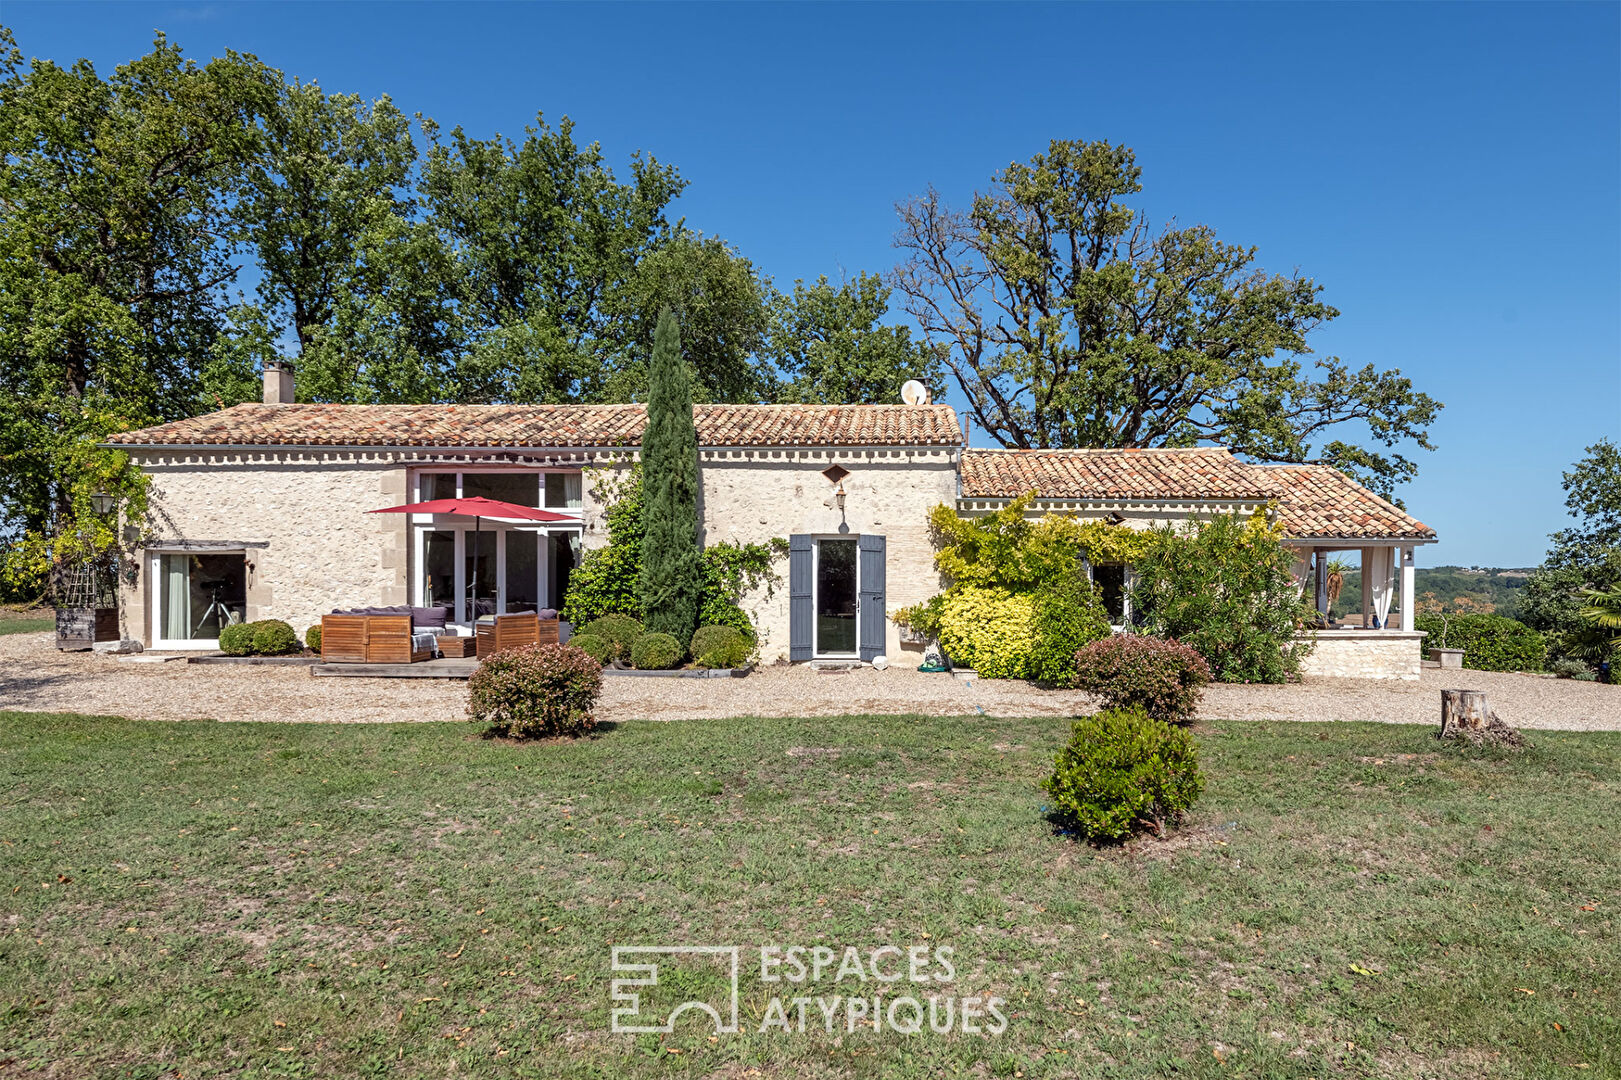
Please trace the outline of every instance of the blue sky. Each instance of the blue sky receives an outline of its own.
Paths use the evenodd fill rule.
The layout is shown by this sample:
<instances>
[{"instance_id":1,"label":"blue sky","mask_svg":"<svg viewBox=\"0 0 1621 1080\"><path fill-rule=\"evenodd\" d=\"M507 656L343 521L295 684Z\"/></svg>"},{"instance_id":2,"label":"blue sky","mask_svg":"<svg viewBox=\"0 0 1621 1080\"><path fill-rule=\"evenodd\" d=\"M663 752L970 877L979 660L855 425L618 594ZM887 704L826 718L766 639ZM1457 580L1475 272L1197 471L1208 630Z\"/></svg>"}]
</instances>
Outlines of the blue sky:
<instances>
[{"instance_id":1,"label":"blue sky","mask_svg":"<svg viewBox=\"0 0 1621 1080\"><path fill-rule=\"evenodd\" d=\"M1565 524L1559 474L1600 436L1621 437L1621 5L1566 4L704 5L54 3L8 0L1 14L25 54L69 62L83 55L105 69L143 52L159 28L199 59L236 48L331 90L380 96L476 134L516 133L537 114L569 116L620 165L638 148L679 167L691 184L678 209L695 228L727 238L777 281L893 267L894 203L932 184L959 203L1010 161L1026 159L1053 138L1107 139L1134 147L1144 172L1141 205L1156 218L1211 225L1224 240L1258 246L1263 267L1313 275L1343 315L1315 338L1318 352L1400 369L1446 405L1416 479L1399 494L1443 539L1420 562L1520 566L1540 561L1546 533Z\"/></svg>"}]
</instances>

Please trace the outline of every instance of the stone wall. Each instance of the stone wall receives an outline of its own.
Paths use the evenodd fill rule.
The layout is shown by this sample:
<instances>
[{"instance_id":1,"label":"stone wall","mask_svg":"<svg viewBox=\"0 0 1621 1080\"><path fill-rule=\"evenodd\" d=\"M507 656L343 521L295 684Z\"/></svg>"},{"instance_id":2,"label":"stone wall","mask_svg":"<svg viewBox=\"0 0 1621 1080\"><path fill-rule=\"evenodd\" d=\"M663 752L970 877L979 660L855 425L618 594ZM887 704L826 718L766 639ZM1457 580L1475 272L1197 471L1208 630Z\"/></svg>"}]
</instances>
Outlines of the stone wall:
<instances>
[{"instance_id":1,"label":"stone wall","mask_svg":"<svg viewBox=\"0 0 1621 1080\"><path fill-rule=\"evenodd\" d=\"M1301 673L1311 676L1353 678L1418 680L1421 671L1420 633L1395 630L1325 630L1315 632L1316 645L1303 664Z\"/></svg>"},{"instance_id":2,"label":"stone wall","mask_svg":"<svg viewBox=\"0 0 1621 1080\"><path fill-rule=\"evenodd\" d=\"M295 456L199 454L186 457L165 457L141 463L150 479L155 548L161 551L163 541L239 542L260 545L247 549L247 620L281 618L301 633L334 607L349 604L397 604L407 602L406 515L367 514L370 509L407 502L406 469L388 457L347 454ZM149 643L156 597L151 552L143 552L136 583L122 587L121 612L124 634Z\"/></svg>"},{"instance_id":3,"label":"stone wall","mask_svg":"<svg viewBox=\"0 0 1621 1080\"><path fill-rule=\"evenodd\" d=\"M412 569L407 516L371 514L367 510L411 501L407 479L413 469L490 466L511 460L435 459L416 450L397 454L289 450L282 453L169 453L148 455L140 464L151 479L155 540L253 543L249 556L247 619L279 618L302 631L336 606L408 603ZM926 599L940 588L926 521L930 508L956 499L956 448L705 450L700 460L702 541L759 542L796 533L825 535L880 533L886 536L886 608L890 610ZM777 564L782 583L743 600L762 633L762 658L770 662L788 654L787 561ZM123 589L124 634L150 643L153 613L151 555L144 553L136 585ZM583 485L582 543L589 549L607 543L603 506L593 469L587 469ZM845 514L825 505L836 485L821 473L836 463L847 470ZM628 466L633 454L598 455L591 464L608 469ZM528 463L559 466L588 464L584 458L560 456ZM887 634L889 656L899 657L898 629L891 624Z\"/></svg>"},{"instance_id":4,"label":"stone wall","mask_svg":"<svg viewBox=\"0 0 1621 1080\"><path fill-rule=\"evenodd\" d=\"M705 450L700 459L702 538L705 544L727 541L745 543L798 534L824 536L878 534L886 536L886 612L922 601L939 591L942 583L934 566L927 516L933 506L955 502L957 478L955 448L839 449L788 449L753 451ZM790 642L786 558L778 566L782 580L768 598L763 589L743 601L761 633L763 662L787 657ZM842 481L846 496L844 514L826 505L837 485L821 473L835 464L850 472ZM903 663L898 627L891 622L886 629L886 655Z\"/></svg>"}]
</instances>

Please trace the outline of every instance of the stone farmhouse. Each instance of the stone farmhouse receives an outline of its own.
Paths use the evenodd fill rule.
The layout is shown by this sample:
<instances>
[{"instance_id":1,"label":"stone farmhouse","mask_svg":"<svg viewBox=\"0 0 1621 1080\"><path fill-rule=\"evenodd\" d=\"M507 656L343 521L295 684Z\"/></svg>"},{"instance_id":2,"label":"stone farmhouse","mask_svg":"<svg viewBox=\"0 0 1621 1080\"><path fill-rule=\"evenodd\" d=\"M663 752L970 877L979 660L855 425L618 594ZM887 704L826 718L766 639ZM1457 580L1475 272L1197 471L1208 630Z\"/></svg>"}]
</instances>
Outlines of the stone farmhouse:
<instances>
[{"instance_id":1,"label":"stone farmhouse","mask_svg":"<svg viewBox=\"0 0 1621 1080\"><path fill-rule=\"evenodd\" d=\"M465 633L475 617L469 596L502 613L558 607L583 550L607 543L597 470L623 469L636 459L645 414L641 405L332 405L291 403L291 373L271 368L264 401L111 437L107 444L127 452L152 481L153 535L119 600L122 631L151 649L212 649L224 622L278 617L301 630L335 609L372 605L444 606ZM745 599L762 637L762 658L915 661L920 645L905 641L888 614L939 592L926 512L944 502L967 514L989 511L1034 488L1036 513L1065 513L1137 528L1268 507L1298 551L1297 577L1327 611L1323 567L1329 551L1361 552L1365 611L1388 615L1398 567L1410 597L1415 548L1436 540L1434 531L1338 472L1318 465L1247 465L1223 449L1028 451L967 448L954 410L946 405L698 405L702 542L790 540L785 586ZM1308 672L1416 679L1420 655L1409 603L1394 627L1320 630ZM561 519L542 523L368 511L405 503L473 495L554 511ZM1121 565L1089 567L1116 622L1129 623L1129 570Z\"/></svg>"}]
</instances>

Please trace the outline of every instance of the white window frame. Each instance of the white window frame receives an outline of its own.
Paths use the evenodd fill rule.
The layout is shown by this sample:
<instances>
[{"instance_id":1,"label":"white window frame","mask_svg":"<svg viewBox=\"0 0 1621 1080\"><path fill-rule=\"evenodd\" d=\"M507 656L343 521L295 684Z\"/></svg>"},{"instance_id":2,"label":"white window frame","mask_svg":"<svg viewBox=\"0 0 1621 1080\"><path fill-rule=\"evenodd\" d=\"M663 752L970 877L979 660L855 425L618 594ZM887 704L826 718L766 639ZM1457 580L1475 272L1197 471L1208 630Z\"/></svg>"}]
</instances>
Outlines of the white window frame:
<instances>
[{"instance_id":1,"label":"white window frame","mask_svg":"<svg viewBox=\"0 0 1621 1080\"><path fill-rule=\"evenodd\" d=\"M205 551L176 547L148 548L149 564L151 631L150 648L155 651L217 651L219 647L218 639L168 639L161 636L164 581L162 574L162 560L165 555L185 554L240 555L246 561L249 552L246 547L209 548Z\"/></svg>"},{"instance_id":2,"label":"white window frame","mask_svg":"<svg viewBox=\"0 0 1621 1080\"><path fill-rule=\"evenodd\" d=\"M860 596L861 553L859 537L855 533L843 534L812 534L812 581L812 623L811 630L813 659L844 660L858 660L860 656L862 620ZM856 545L856 579L855 583L856 645L850 652L828 653L821 651L819 638L820 558L821 545L824 540L847 541Z\"/></svg>"},{"instance_id":3,"label":"white window frame","mask_svg":"<svg viewBox=\"0 0 1621 1080\"><path fill-rule=\"evenodd\" d=\"M545 503L545 477L551 473L581 476L581 507L538 507L553 513L563 514L582 524L558 523L547 526L520 519L484 518L478 530L496 535L496 556L497 612L506 610L506 538L508 531L533 531L541 535L537 564L537 592L541 607L559 607L563 598L550 596L550 536L554 533L580 533L583 527L584 499L583 468L476 467L426 465L415 470L408 486L413 495L412 501L427 501L423 478L430 474L455 474L455 497L463 497L466 474L518 473L538 476L539 502ZM410 595L414 606L428 606L421 569L425 564L425 533L431 531L452 532L454 537L455 608L448 622L470 634L474 621L472 612L466 611L467 569L467 533L475 531L472 523L459 518L449 522L434 514L410 514L412 559Z\"/></svg>"}]
</instances>

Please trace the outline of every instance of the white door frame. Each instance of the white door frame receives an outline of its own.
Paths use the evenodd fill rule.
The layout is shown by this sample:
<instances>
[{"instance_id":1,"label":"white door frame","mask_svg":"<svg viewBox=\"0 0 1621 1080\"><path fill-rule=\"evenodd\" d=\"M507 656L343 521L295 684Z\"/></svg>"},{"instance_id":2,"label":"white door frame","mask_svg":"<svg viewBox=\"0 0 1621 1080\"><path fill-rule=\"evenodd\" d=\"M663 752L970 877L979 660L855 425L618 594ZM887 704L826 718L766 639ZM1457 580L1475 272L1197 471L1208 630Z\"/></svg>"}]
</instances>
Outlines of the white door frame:
<instances>
[{"instance_id":1,"label":"white door frame","mask_svg":"<svg viewBox=\"0 0 1621 1080\"><path fill-rule=\"evenodd\" d=\"M240 555L246 560L247 548L211 548L203 552L171 547L147 549L150 559L149 574L151 601L151 649L155 651L215 651L219 649L218 639L167 639L162 637L164 593L165 582L162 573L162 560L165 555L184 555L209 554Z\"/></svg>"}]
</instances>

